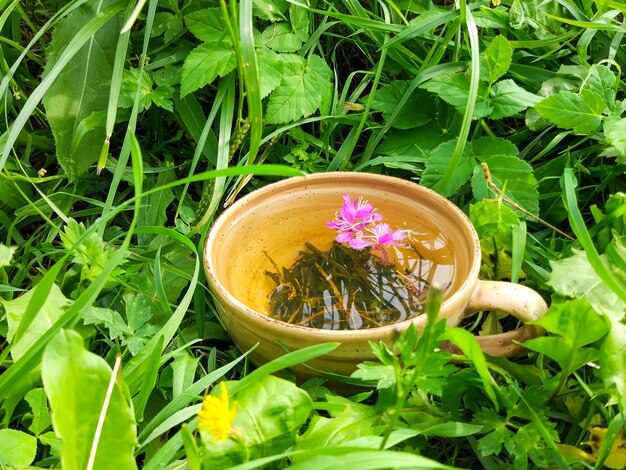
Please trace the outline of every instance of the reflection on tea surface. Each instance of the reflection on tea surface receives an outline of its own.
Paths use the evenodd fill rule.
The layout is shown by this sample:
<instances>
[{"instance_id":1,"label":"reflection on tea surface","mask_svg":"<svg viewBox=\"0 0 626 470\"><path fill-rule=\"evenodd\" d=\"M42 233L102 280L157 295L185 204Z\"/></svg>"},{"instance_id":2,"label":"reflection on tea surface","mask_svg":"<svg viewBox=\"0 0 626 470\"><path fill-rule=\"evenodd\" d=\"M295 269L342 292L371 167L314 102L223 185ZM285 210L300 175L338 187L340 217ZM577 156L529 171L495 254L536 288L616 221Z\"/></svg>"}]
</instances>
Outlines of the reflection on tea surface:
<instances>
[{"instance_id":1,"label":"reflection on tea surface","mask_svg":"<svg viewBox=\"0 0 626 470\"><path fill-rule=\"evenodd\" d=\"M330 249L322 251L311 243L305 243L293 265L281 268L272 261L275 270L264 273L273 280L273 285L267 293L269 316L285 322L307 327L338 330L374 328L413 318L422 313L428 289L432 285L436 285L448 295L454 274L454 258L452 250L440 232L434 229L406 230L406 236L400 246L386 246L381 249L371 248L356 250L346 245L334 242Z\"/></svg>"}]
</instances>

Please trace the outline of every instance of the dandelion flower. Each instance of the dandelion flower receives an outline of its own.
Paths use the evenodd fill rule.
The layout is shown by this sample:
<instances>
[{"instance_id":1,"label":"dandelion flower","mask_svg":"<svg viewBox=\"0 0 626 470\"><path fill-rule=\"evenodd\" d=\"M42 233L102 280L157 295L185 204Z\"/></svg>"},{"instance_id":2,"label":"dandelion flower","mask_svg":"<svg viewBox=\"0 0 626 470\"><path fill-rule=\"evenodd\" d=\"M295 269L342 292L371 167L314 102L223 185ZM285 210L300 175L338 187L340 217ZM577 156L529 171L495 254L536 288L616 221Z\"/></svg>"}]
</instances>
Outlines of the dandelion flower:
<instances>
[{"instance_id":1,"label":"dandelion flower","mask_svg":"<svg viewBox=\"0 0 626 470\"><path fill-rule=\"evenodd\" d=\"M200 430L213 435L213 442L226 441L234 430L233 421L237 412L237 401L234 402L232 408L230 406L228 394L225 383L221 381L221 392L219 397L209 395L205 396L202 405L202 409L197 413L200 417L198 426Z\"/></svg>"}]
</instances>

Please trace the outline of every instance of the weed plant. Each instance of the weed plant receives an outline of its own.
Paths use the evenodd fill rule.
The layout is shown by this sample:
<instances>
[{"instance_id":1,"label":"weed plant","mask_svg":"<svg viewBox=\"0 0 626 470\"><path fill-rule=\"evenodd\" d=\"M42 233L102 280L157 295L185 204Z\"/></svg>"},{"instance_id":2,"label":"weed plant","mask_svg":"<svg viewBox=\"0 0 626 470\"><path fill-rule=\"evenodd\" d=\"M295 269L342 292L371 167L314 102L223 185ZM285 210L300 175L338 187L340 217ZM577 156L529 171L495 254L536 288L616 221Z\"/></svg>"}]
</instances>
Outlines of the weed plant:
<instances>
[{"instance_id":1,"label":"weed plant","mask_svg":"<svg viewBox=\"0 0 626 470\"><path fill-rule=\"evenodd\" d=\"M238 468L354 469L401 468L625 468L626 346L626 203L624 171L626 163L624 4L617 0L501 0L453 3L439 0L330 1L106 0L0 0L0 464L3 468L126 469ZM288 369L338 347L333 343L296 351L255 369L230 341L220 323L200 267L203 239L215 216L240 196L279 178L317 172L346 170L387 174L418 182L450 198L468 214L481 238L483 279L518 281L539 290L551 304L547 317L537 322L548 334L524 343L530 352L514 359L484 357L472 335L497 333L503 327L497 312L482 312L458 329L436 322L437 294L425 307L431 321L421 334L411 328L394 346L372 344L378 362L364 363L352 377L329 377L361 388L349 397L333 392L321 377L296 385Z\"/></svg>"}]
</instances>

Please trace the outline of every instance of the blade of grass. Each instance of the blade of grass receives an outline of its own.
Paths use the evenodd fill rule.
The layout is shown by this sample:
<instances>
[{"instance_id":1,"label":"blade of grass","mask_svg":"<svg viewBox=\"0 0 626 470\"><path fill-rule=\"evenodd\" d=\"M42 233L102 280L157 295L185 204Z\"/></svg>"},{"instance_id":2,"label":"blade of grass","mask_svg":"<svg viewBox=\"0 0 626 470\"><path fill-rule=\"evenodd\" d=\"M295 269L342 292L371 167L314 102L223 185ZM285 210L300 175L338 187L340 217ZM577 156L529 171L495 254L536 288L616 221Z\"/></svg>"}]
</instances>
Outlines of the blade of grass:
<instances>
[{"instance_id":1,"label":"blade of grass","mask_svg":"<svg viewBox=\"0 0 626 470\"><path fill-rule=\"evenodd\" d=\"M480 70L480 54L477 28L472 14L465 4L465 0L461 0L460 5L460 9L461 21L465 20L465 23L469 39L471 56L470 77L470 83L468 95L468 99L459 134L452 156L444 174L441 180L432 187L439 191L447 187L455 172L465 148L471 125L478 90Z\"/></svg>"},{"instance_id":2,"label":"blade of grass","mask_svg":"<svg viewBox=\"0 0 626 470\"><path fill-rule=\"evenodd\" d=\"M564 202L572 229L584 249L590 264L596 273L609 288L624 302L626 302L626 289L611 272L600 257L591 238L579 209L575 189L577 185L577 181L571 168L566 168L560 181L561 187L564 193Z\"/></svg>"},{"instance_id":3,"label":"blade of grass","mask_svg":"<svg viewBox=\"0 0 626 470\"><path fill-rule=\"evenodd\" d=\"M121 33L117 43L112 73L110 90L105 128L105 139L97 166L97 173L98 175L105 166L117 114L118 103L122 82L124 67L127 56L130 35L130 31L126 31ZM131 9L132 5L130 2L127 7L126 14L127 22L131 17L132 13Z\"/></svg>"},{"instance_id":4,"label":"blade of grass","mask_svg":"<svg viewBox=\"0 0 626 470\"><path fill-rule=\"evenodd\" d=\"M235 103L235 85L234 74L231 73L221 81L220 86L225 88L225 97L221 106L216 169L223 169L228 167L230 155L230 145L233 122ZM213 216L225 191L226 178L216 178L212 191L211 199L208 208L202 216L200 220L187 236L191 237L203 229Z\"/></svg>"},{"instance_id":5,"label":"blade of grass","mask_svg":"<svg viewBox=\"0 0 626 470\"><path fill-rule=\"evenodd\" d=\"M341 343L330 342L311 346L286 354L269 362L258 368L234 384L230 391L234 395L240 392L250 385L264 377L280 370L304 363L315 358L322 356L336 349Z\"/></svg>"},{"instance_id":6,"label":"blade of grass","mask_svg":"<svg viewBox=\"0 0 626 470\"><path fill-rule=\"evenodd\" d=\"M222 103L227 90L227 87L218 87L218 90L212 105L211 110L200 135L197 141L197 143L191 163L189 171L189 175L193 175L199 161L201 154L205 148L206 143L212 128L213 122ZM179 202L175 216L177 219L189 187L189 182L184 187ZM195 112L191 114L195 116Z\"/></svg>"},{"instance_id":7,"label":"blade of grass","mask_svg":"<svg viewBox=\"0 0 626 470\"><path fill-rule=\"evenodd\" d=\"M263 127L262 118L262 103L260 89L260 82L258 61L256 51L254 37L253 8L253 0L240 0L239 11L239 39L238 44L241 50L241 54L243 62L243 76L246 93L246 99L248 106L248 118L250 122L250 143L249 156L247 162L249 164L254 163L259 149L262 136Z\"/></svg>"},{"instance_id":8,"label":"blade of grass","mask_svg":"<svg viewBox=\"0 0 626 470\"><path fill-rule=\"evenodd\" d=\"M128 123L127 128L119 158L113 176L102 213L101 217L103 220L112 209L117 190L125 171L130 154L131 149L130 134L135 132L139 110L139 103L141 95L141 79L145 64L145 57L147 57L148 47L154 22L158 0L150 0L144 33L142 52L139 69L139 77L132 110ZM107 224L102 224L98 232L99 236L103 236Z\"/></svg>"}]
</instances>

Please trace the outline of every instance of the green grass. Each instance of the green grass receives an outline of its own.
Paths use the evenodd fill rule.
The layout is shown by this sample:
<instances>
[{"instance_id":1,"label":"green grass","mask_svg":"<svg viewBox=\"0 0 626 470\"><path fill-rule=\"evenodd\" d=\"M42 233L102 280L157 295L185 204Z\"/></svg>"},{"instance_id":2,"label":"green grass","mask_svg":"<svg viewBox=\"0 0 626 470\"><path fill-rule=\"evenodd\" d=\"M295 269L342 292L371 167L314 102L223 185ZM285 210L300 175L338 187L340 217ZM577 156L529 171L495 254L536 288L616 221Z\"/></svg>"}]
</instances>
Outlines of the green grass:
<instances>
[{"instance_id":1,"label":"green grass","mask_svg":"<svg viewBox=\"0 0 626 470\"><path fill-rule=\"evenodd\" d=\"M432 0L310 2L142 1L127 3L109 0L0 2L0 467L5 468L241 468L447 468L623 468L626 395L626 155L624 7L621 3L577 0L452 3ZM421 336L412 330L398 339L396 357L383 345L372 345L379 362L363 364L355 377L340 379L361 384L362 393L347 397L331 392L320 378L295 386L288 368L329 351L334 345L296 351L255 370L224 332L204 278L201 256L205 236L215 217L240 196L283 177L327 171L365 171L416 181L445 195L467 213L482 239L482 279L511 280L537 289L552 306L542 324L548 336L528 342L529 353L512 360L484 357L468 333L432 322ZM237 432L223 444L198 431L197 413L205 393L219 394L219 380L227 380L231 402L238 401ZM488 334L517 326L491 312L482 312L462 324L466 331ZM443 339L454 341L465 355L455 358L435 348ZM264 396L284 398L277 408ZM111 380L117 356L122 367ZM489 168L491 183L484 178L483 164Z\"/></svg>"}]
</instances>

